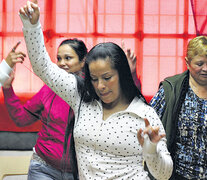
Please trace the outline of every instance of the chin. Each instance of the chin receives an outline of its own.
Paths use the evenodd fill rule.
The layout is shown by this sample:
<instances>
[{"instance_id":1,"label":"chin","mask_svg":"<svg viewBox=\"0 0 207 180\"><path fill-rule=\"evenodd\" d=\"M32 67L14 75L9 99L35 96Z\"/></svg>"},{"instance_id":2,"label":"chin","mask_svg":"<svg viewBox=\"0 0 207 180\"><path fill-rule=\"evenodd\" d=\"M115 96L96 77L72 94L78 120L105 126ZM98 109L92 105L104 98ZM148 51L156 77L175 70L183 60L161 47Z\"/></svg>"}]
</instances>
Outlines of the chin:
<instances>
[{"instance_id":1,"label":"chin","mask_svg":"<svg viewBox=\"0 0 207 180\"><path fill-rule=\"evenodd\" d=\"M103 103L109 105L113 103L111 100L102 100Z\"/></svg>"},{"instance_id":2,"label":"chin","mask_svg":"<svg viewBox=\"0 0 207 180\"><path fill-rule=\"evenodd\" d=\"M108 104L111 102L107 100L105 100L102 98L100 98L103 103Z\"/></svg>"}]
</instances>

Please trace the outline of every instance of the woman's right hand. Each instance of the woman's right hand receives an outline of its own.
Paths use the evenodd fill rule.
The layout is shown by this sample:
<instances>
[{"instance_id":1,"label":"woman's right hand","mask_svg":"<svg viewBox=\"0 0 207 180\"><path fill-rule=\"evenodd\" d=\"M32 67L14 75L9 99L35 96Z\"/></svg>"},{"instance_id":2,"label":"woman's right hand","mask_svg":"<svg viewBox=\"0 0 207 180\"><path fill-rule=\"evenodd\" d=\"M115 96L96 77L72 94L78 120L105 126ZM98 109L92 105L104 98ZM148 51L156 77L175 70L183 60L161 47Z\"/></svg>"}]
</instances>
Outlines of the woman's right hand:
<instances>
[{"instance_id":1,"label":"woman's right hand","mask_svg":"<svg viewBox=\"0 0 207 180\"><path fill-rule=\"evenodd\" d=\"M27 4L20 8L19 13L25 17L26 18L28 18L31 24L36 24L38 22L40 14L40 11L38 5L38 1L36 0L33 1L35 2L27 1Z\"/></svg>"}]
</instances>

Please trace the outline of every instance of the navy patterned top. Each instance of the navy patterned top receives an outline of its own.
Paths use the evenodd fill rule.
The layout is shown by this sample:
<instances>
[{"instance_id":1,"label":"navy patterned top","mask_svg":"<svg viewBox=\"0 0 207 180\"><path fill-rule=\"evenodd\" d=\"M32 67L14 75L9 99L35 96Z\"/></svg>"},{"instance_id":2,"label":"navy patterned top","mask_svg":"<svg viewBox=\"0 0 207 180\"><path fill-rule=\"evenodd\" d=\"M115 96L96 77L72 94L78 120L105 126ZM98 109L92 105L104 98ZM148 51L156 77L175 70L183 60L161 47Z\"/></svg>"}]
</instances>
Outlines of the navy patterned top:
<instances>
[{"instance_id":1,"label":"navy patterned top","mask_svg":"<svg viewBox=\"0 0 207 180\"><path fill-rule=\"evenodd\" d=\"M177 132L176 149L175 158L176 160L175 165L177 174L184 177L188 179L207 179L207 100L202 99L197 96L190 87L189 87L185 97L184 102L181 107L181 110L179 114L178 122L177 127L178 127ZM161 118L165 109L165 103L164 89L162 85L156 94L151 100L150 104L156 111L159 117Z\"/></svg>"}]
</instances>

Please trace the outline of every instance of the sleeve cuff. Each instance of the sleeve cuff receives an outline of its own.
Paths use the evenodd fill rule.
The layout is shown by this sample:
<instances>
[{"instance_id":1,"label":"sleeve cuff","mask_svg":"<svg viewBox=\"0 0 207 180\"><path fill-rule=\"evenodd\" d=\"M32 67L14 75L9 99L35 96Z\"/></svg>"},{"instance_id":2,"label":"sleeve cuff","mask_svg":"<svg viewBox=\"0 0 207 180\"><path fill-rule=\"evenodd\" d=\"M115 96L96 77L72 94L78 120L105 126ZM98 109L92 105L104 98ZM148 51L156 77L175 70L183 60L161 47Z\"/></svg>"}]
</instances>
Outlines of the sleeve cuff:
<instances>
[{"instance_id":1,"label":"sleeve cuff","mask_svg":"<svg viewBox=\"0 0 207 180\"><path fill-rule=\"evenodd\" d=\"M155 143L151 142L147 134L145 134L144 137L143 152L145 154L156 154L157 152L157 143Z\"/></svg>"},{"instance_id":2,"label":"sleeve cuff","mask_svg":"<svg viewBox=\"0 0 207 180\"><path fill-rule=\"evenodd\" d=\"M8 63L4 60L4 58L0 64L0 71L7 76L9 76L9 74L14 70L7 64Z\"/></svg>"}]
</instances>

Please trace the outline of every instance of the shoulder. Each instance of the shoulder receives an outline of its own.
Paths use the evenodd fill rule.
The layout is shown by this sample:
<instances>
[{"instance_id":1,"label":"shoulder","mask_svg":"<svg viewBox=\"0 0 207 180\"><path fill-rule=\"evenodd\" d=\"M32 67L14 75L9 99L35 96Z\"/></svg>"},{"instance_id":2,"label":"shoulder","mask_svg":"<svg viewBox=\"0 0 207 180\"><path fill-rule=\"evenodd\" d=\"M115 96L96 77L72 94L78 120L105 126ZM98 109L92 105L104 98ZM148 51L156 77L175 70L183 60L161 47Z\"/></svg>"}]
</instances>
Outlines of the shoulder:
<instances>
[{"instance_id":1,"label":"shoulder","mask_svg":"<svg viewBox=\"0 0 207 180\"><path fill-rule=\"evenodd\" d=\"M140 99L137 97L135 97L129 106L127 110L130 112L132 112L138 115L138 116L142 118L146 118L146 114L150 114L148 113L153 114L155 112L153 108L149 105L145 103Z\"/></svg>"},{"instance_id":2,"label":"shoulder","mask_svg":"<svg viewBox=\"0 0 207 180\"><path fill-rule=\"evenodd\" d=\"M40 88L39 93L47 94L50 93L54 93L47 85L43 85L41 89Z\"/></svg>"},{"instance_id":3,"label":"shoulder","mask_svg":"<svg viewBox=\"0 0 207 180\"><path fill-rule=\"evenodd\" d=\"M165 83L170 84L168 83L176 84L183 81L185 78L189 76L189 71L188 70L184 72L180 74L179 74L169 77L165 78L163 82L160 83L162 84L167 84Z\"/></svg>"},{"instance_id":4,"label":"shoulder","mask_svg":"<svg viewBox=\"0 0 207 180\"><path fill-rule=\"evenodd\" d=\"M184 83L186 79L187 80L189 76L189 72L188 70L184 72L180 74L179 74L169 77L165 78L164 81L163 80L160 84L160 86L163 85L164 90L166 96L166 93L170 94L173 90L174 93L174 89L178 90L182 88L183 84L183 81Z\"/></svg>"}]
</instances>

